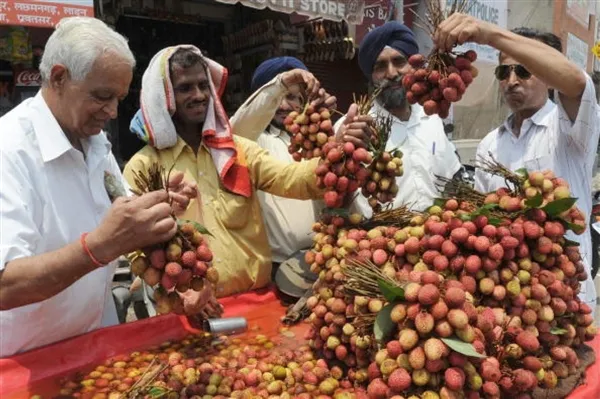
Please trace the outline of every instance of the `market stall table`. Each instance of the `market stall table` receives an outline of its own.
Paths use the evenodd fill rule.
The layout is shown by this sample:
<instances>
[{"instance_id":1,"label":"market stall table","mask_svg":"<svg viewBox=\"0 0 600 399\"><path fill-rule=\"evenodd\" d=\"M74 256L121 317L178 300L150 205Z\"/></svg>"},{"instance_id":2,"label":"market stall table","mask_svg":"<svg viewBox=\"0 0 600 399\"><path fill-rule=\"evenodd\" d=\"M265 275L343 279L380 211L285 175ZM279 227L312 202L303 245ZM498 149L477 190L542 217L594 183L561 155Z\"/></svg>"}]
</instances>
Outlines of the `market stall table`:
<instances>
[{"instance_id":1,"label":"market stall table","mask_svg":"<svg viewBox=\"0 0 600 399\"><path fill-rule=\"evenodd\" d=\"M166 315L99 330L8 358L0 360L0 397L5 399L29 398L35 394L40 394L43 398L58 393L60 378L74 373L79 370L85 370L111 356L127 353L159 344L165 341L180 339L192 332L198 331L191 327L186 318L173 315ZM280 303L273 290L262 290L220 299L225 308L224 317L242 316L248 318L248 336L261 334L274 338L281 345L298 346L304 341L303 337L309 325L302 323L290 328L291 333L281 334L282 326L279 319L285 314L285 309ZM600 360L587 369L585 382L570 395L568 399L585 399L600 398ZM600 334L589 345L593 347L598 359L600 353Z\"/></svg>"}]
</instances>

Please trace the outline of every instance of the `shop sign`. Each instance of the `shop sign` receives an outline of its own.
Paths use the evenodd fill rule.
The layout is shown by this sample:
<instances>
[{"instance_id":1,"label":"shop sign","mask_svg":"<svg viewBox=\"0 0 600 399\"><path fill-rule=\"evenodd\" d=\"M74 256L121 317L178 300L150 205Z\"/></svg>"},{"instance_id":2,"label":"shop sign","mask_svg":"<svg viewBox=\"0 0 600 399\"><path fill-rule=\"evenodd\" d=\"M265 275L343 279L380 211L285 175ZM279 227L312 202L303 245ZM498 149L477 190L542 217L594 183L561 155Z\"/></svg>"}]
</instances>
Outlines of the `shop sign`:
<instances>
[{"instance_id":1,"label":"shop sign","mask_svg":"<svg viewBox=\"0 0 600 399\"><path fill-rule=\"evenodd\" d=\"M291 14L293 12L313 18L321 18L338 22L344 20L350 24L359 24L363 21L364 0L216 0L220 3L233 4L240 3L246 6L258 9L263 9L267 7L275 11Z\"/></svg>"},{"instance_id":2,"label":"shop sign","mask_svg":"<svg viewBox=\"0 0 600 399\"><path fill-rule=\"evenodd\" d=\"M15 81L15 86L24 87L28 87L32 86L36 87L41 85L41 78L39 70L24 70L17 74Z\"/></svg>"},{"instance_id":3,"label":"shop sign","mask_svg":"<svg viewBox=\"0 0 600 399\"><path fill-rule=\"evenodd\" d=\"M94 17L93 0L62 0L52 1L38 0L12 1L0 0L0 25L30 26L35 27L54 27L63 17L82 16Z\"/></svg>"},{"instance_id":4,"label":"shop sign","mask_svg":"<svg viewBox=\"0 0 600 399\"><path fill-rule=\"evenodd\" d=\"M596 11L591 11L591 7L595 6L594 2L587 0L567 0L567 14L577 21L580 24L587 29L589 28L589 20L590 14Z\"/></svg>"},{"instance_id":5,"label":"shop sign","mask_svg":"<svg viewBox=\"0 0 600 399\"><path fill-rule=\"evenodd\" d=\"M467 6L468 14L478 19L497 25L502 28L506 29L507 25L507 0L467 0ZM470 50L476 51L478 55L478 61L483 61L489 63L497 64L499 54L497 50L489 46L472 43L467 43L455 49L460 52ZM449 0L446 0L446 8L450 8L454 2Z\"/></svg>"},{"instance_id":6,"label":"shop sign","mask_svg":"<svg viewBox=\"0 0 600 399\"><path fill-rule=\"evenodd\" d=\"M361 43L365 35L372 30L384 24L389 20L392 9L392 4L391 0L365 0L362 24L356 26L356 32L355 39L357 44Z\"/></svg>"},{"instance_id":7,"label":"shop sign","mask_svg":"<svg viewBox=\"0 0 600 399\"><path fill-rule=\"evenodd\" d=\"M567 58L584 70L587 71L587 67L589 48L588 44L584 41L572 33L568 33L566 52Z\"/></svg>"}]
</instances>

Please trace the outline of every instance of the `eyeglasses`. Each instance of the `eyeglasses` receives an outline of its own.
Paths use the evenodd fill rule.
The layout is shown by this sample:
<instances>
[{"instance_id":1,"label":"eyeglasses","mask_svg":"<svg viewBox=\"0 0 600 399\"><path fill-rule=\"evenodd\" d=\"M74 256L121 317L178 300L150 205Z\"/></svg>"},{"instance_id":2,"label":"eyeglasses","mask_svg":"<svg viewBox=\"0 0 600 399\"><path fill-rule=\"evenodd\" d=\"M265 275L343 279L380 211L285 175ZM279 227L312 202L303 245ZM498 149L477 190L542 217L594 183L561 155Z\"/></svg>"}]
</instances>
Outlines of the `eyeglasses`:
<instances>
[{"instance_id":1,"label":"eyeglasses","mask_svg":"<svg viewBox=\"0 0 600 399\"><path fill-rule=\"evenodd\" d=\"M514 71L516 75L519 79L527 79L531 78L532 74L524 66L517 64L511 65L500 65L495 68L495 74L496 78L500 81L507 79L510 75L511 71L515 70Z\"/></svg>"}]
</instances>

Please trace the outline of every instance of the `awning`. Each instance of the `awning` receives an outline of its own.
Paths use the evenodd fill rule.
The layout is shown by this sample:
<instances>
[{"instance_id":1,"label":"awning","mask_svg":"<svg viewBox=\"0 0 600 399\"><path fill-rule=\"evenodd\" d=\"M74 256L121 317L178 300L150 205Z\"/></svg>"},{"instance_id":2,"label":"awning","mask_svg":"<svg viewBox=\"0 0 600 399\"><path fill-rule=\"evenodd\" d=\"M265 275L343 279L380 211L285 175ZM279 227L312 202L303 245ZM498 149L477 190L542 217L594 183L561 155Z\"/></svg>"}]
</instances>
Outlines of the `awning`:
<instances>
[{"instance_id":1,"label":"awning","mask_svg":"<svg viewBox=\"0 0 600 399\"><path fill-rule=\"evenodd\" d=\"M246 6L258 9L263 9L267 7L275 11L291 14L293 12L313 18L321 18L338 22L344 20L350 24L359 24L363 21L364 4L365 0L217 0L219 3L232 4L240 3Z\"/></svg>"},{"instance_id":2,"label":"awning","mask_svg":"<svg viewBox=\"0 0 600 399\"><path fill-rule=\"evenodd\" d=\"M30 26L35 27L54 27L63 17L80 16L94 16L93 0L58 0L54 1L38 0L12 1L0 0L0 25Z\"/></svg>"}]
</instances>

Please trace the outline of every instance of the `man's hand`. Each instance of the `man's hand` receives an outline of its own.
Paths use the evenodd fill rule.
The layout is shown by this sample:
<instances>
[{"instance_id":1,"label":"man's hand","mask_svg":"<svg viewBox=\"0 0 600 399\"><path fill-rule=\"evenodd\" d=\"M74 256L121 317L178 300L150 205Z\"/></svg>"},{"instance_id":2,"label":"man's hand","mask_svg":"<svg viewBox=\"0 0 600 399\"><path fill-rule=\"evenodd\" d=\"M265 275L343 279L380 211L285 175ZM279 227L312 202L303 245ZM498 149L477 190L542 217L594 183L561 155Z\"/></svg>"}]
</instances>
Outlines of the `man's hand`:
<instances>
[{"instance_id":1,"label":"man's hand","mask_svg":"<svg viewBox=\"0 0 600 399\"><path fill-rule=\"evenodd\" d=\"M178 216L184 212L187 208L191 199L198 197L197 183L193 181L184 181L184 172L175 172L171 174L168 182L169 196L172 201L172 207L176 216Z\"/></svg>"},{"instance_id":2,"label":"man's hand","mask_svg":"<svg viewBox=\"0 0 600 399\"><path fill-rule=\"evenodd\" d=\"M467 42L473 42L484 45L488 45L496 29L495 25L477 19L468 15L459 13L455 13L441 23L434 34L433 41L437 48L448 51L452 50L454 46L463 44Z\"/></svg>"},{"instance_id":3,"label":"man's hand","mask_svg":"<svg viewBox=\"0 0 600 399\"><path fill-rule=\"evenodd\" d=\"M357 147L362 147L367 148L373 134L372 126L373 122L373 118L368 115L358 115L358 107L356 104L352 104L349 108L345 119L343 123L336 134L337 139L338 141L351 142Z\"/></svg>"},{"instance_id":4,"label":"man's hand","mask_svg":"<svg viewBox=\"0 0 600 399\"><path fill-rule=\"evenodd\" d=\"M177 224L171 214L172 210L168 202L167 191L161 190L148 193L138 197L120 197L115 200L99 227L89 233L87 237L87 244L93 255L102 263L107 263L124 254L170 240L176 234Z\"/></svg>"},{"instance_id":5,"label":"man's hand","mask_svg":"<svg viewBox=\"0 0 600 399\"><path fill-rule=\"evenodd\" d=\"M320 107L324 107L328 109L332 110L337 108L337 98L327 93L323 88L319 89L319 90L317 99L311 101L310 105L315 109L319 109Z\"/></svg>"},{"instance_id":6,"label":"man's hand","mask_svg":"<svg viewBox=\"0 0 600 399\"><path fill-rule=\"evenodd\" d=\"M210 282L206 281L203 289L200 291L189 290L184 293L178 293L183 302L185 315L189 316L193 316L200 319L217 318L221 316L223 312L223 307L217 301L215 297L213 288Z\"/></svg>"},{"instance_id":7,"label":"man's hand","mask_svg":"<svg viewBox=\"0 0 600 399\"><path fill-rule=\"evenodd\" d=\"M314 75L307 71L302 69L294 69L280 74L281 80L290 93L295 94L300 93L300 85L302 84L306 85L306 92L310 98L314 98L319 95L320 83L314 76Z\"/></svg>"}]
</instances>

